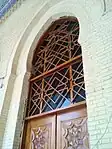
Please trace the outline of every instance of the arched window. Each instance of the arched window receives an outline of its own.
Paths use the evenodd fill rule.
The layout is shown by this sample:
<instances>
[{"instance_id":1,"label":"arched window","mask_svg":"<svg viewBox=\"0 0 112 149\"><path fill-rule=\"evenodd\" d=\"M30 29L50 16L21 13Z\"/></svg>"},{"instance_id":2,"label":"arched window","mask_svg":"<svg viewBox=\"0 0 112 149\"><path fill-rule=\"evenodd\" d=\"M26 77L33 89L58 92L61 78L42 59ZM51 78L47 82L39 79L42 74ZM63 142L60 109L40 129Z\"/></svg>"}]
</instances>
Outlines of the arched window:
<instances>
[{"instance_id":1,"label":"arched window","mask_svg":"<svg viewBox=\"0 0 112 149\"><path fill-rule=\"evenodd\" d=\"M79 24L77 19L73 17L63 17L58 20L54 21L51 25L43 35L38 43L34 53L34 56L32 62L32 71L30 80L29 99L27 107L27 115L25 119L25 123L23 135L22 148L27 149L32 149L41 148L46 149L50 148L54 149L75 148L82 148L89 149L88 133L87 124L87 118L86 103L81 101L86 100L85 94L85 90L83 69L82 54L81 47L78 41L79 31ZM75 104L78 102L82 102L79 104Z\"/></svg>"},{"instance_id":2,"label":"arched window","mask_svg":"<svg viewBox=\"0 0 112 149\"><path fill-rule=\"evenodd\" d=\"M79 24L77 19L73 17L63 17L56 21L54 21L48 29L43 35L40 40L35 50L35 51L32 63L32 73L30 81L30 87L29 100L27 108L27 116L30 116L49 111L60 108L66 107L77 102L81 102L81 101L85 100L85 92L84 77L83 68L82 55L81 46L79 42L78 43L79 31Z\"/></svg>"}]
</instances>

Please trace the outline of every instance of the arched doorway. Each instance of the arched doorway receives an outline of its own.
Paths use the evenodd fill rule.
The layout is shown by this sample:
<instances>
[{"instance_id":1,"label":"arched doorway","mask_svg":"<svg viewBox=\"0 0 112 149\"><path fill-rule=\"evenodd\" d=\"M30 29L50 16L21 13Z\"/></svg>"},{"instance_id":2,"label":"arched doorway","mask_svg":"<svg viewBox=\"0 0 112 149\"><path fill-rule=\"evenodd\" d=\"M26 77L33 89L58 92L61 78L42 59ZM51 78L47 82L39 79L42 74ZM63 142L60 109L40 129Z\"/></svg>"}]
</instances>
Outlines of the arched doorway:
<instances>
[{"instance_id":1,"label":"arched doorway","mask_svg":"<svg viewBox=\"0 0 112 149\"><path fill-rule=\"evenodd\" d=\"M81 46L78 42L79 30L79 24L77 19L73 17L63 17L56 21L51 24L51 25L43 35L40 40L35 50L33 59L32 64L32 74L30 79L29 98L27 108L25 126L22 148L29 149L88 149L89 147L88 139L87 122L86 102L85 101L86 97L85 90L84 78L82 57Z\"/></svg>"}]
</instances>

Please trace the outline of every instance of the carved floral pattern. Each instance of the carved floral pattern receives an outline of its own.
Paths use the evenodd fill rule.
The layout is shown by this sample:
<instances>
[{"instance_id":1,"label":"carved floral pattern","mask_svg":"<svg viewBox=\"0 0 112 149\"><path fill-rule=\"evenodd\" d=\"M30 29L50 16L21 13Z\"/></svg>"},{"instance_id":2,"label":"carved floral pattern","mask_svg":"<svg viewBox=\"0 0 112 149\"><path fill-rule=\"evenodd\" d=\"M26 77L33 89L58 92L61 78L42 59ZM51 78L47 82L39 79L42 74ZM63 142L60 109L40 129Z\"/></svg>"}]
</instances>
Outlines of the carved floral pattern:
<instances>
[{"instance_id":1,"label":"carved floral pattern","mask_svg":"<svg viewBox=\"0 0 112 149\"><path fill-rule=\"evenodd\" d=\"M49 132L47 131L49 131L47 127L39 127L36 129L32 129L31 133L32 135L32 149L46 149L44 148L48 149L48 144Z\"/></svg>"},{"instance_id":2,"label":"carved floral pattern","mask_svg":"<svg viewBox=\"0 0 112 149\"><path fill-rule=\"evenodd\" d=\"M65 144L64 145L64 149L89 149L88 137L87 128L87 118L80 118L80 119L68 121L63 123L63 130L64 134L63 135Z\"/></svg>"}]
</instances>

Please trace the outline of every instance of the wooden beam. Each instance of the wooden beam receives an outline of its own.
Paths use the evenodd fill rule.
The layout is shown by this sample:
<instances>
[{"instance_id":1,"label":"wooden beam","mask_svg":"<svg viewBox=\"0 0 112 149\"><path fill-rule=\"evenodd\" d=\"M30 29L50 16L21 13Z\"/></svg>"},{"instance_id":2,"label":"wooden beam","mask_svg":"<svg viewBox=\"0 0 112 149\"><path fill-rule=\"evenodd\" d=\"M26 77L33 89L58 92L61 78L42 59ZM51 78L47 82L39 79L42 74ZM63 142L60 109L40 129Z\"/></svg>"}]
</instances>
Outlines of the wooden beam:
<instances>
[{"instance_id":1,"label":"wooden beam","mask_svg":"<svg viewBox=\"0 0 112 149\"><path fill-rule=\"evenodd\" d=\"M81 101L83 102L79 102L71 105L71 106L63 108L59 109L61 108L55 110L51 110L51 111L39 114L32 116L26 117L25 120L30 120L35 118L39 118L45 116L46 118L49 114L50 115L58 113L61 113L62 111L62 113L66 111L67 109L67 111L73 109L71 108L76 109L83 107L86 107L86 101Z\"/></svg>"},{"instance_id":2,"label":"wooden beam","mask_svg":"<svg viewBox=\"0 0 112 149\"><path fill-rule=\"evenodd\" d=\"M48 71L43 73L40 75L30 79L30 82L32 82L43 77L53 73L54 72L61 69L66 66L67 66L72 63L76 62L77 63L81 61L82 57L82 55L79 55L75 57L70 59L71 60L64 62L66 63L61 64L58 66L57 66L54 68Z\"/></svg>"}]
</instances>

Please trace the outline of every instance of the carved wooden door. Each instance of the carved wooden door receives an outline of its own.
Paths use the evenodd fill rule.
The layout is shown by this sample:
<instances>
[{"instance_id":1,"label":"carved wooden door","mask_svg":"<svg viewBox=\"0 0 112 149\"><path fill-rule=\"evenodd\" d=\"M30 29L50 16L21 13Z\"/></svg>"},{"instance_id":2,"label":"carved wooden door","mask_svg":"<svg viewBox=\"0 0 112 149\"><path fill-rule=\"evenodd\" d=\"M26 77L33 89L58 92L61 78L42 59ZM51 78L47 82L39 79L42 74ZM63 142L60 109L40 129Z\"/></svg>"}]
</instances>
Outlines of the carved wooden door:
<instances>
[{"instance_id":1,"label":"carved wooden door","mask_svg":"<svg viewBox=\"0 0 112 149\"><path fill-rule=\"evenodd\" d=\"M46 115L28 120L27 124L26 139L25 145L25 149L89 149L88 133L87 128L87 117L85 104L80 105L80 104L77 106L66 109L57 111L53 113L48 114Z\"/></svg>"},{"instance_id":2,"label":"carved wooden door","mask_svg":"<svg viewBox=\"0 0 112 149\"><path fill-rule=\"evenodd\" d=\"M26 137L25 145L25 149L55 149L55 125L56 119L55 121L56 116L54 115L50 116L47 116L39 118L28 120L27 126Z\"/></svg>"},{"instance_id":3,"label":"carved wooden door","mask_svg":"<svg viewBox=\"0 0 112 149\"><path fill-rule=\"evenodd\" d=\"M82 108L78 107L80 108L74 109L76 110L72 109L63 113L58 114L57 117L57 149L89 149L88 133L87 128L87 118L86 109L81 107Z\"/></svg>"}]
</instances>

